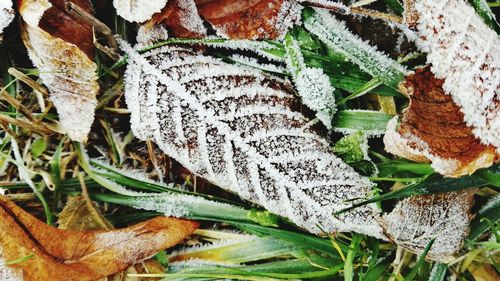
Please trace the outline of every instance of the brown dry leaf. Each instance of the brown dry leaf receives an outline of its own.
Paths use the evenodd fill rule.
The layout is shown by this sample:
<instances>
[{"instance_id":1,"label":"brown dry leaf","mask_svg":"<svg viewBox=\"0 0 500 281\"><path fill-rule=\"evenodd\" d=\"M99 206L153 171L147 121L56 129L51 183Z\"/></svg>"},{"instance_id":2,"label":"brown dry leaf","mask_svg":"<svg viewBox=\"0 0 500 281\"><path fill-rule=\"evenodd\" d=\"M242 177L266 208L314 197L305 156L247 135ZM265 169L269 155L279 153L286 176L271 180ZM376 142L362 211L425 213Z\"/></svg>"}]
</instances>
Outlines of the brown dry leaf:
<instances>
[{"instance_id":1,"label":"brown dry leaf","mask_svg":"<svg viewBox=\"0 0 500 281\"><path fill-rule=\"evenodd\" d=\"M385 148L388 152L419 162L431 162L434 169L445 176L456 177L472 173L478 169L491 166L498 158L494 147L482 144L480 140L473 135L472 130L464 122L464 116L459 106L454 103L450 95L445 94L442 87L444 80L435 78L429 68L423 68L408 76L402 86L402 91L410 97L410 104L404 113L404 117L398 129L396 120L392 120L388 126L386 134L384 138Z\"/></svg>"},{"instance_id":2,"label":"brown dry leaf","mask_svg":"<svg viewBox=\"0 0 500 281\"><path fill-rule=\"evenodd\" d=\"M97 82L97 65L93 62L94 50L92 28L89 24L82 22L65 13L64 0L21 0L19 4L19 10L23 20L21 28L23 40L28 50L32 63L40 70L40 78L49 90L51 100L54 104L58 112L60 121L72 140L81 141L85 140L93 122L95 108L97 104L96 96L99 90L99 86ZM75 0L74 3L86 11L92 14L92 7L89 0Z\"/></svg>"},{"instance_id":3,"label":"brown dry leaf","mask_svg":"<svg viewBox=\"0 0 500 281\"><path fill-rule=\"evenodd\" d=\"M0 197L0 233L1 261L11 261L34 254L31 258L11 265L11 269L18 274L18 279L29 281L34 280L51 280L55 281L80 280L95 280L122 271L131 265L141 261L161 250L176 245L192 233L199 226L196 222L164 217L158 217L126 228L106 231L84 231L62 230L46 225L3 197Z\"/></svg>"},{"instance_id":4,"label":"brown dry leaf","mask_svg":"<svg viewBox=\"0 0 500 281\"><path fill-rule=\"evenodd\" d=\"M430 195L415 196L399 202L392 212L383 216L381 224L384 228L386 235L397 244L414 253L418 254L422 253L425 248L432 239L437 238L427 255L427 258L437 261L444 262L450 262L453 258L454 254L459 251L464 240L469 231L469 223L471 219L470 209L473 203L474 190L464 190L466 191L452 192Z\"/></svg>"},{"instance_id":5,"label":"brown dry leaf","mask_svg":"<svg viewBox=\"0 0 500 281\"><path fill-rule=\"evenodd\" d=\"M221 36L237 39L273 39L282 38L291 27L300 20L301 14L301 7L297 1L291 0L196 0L198 9L201 16L211 24Z\"/></svg>"},{"instance_id":6,"label":"brown dry leaf","mask_svg":"<svg viewBox=\"0 0 500 281\"><path fill-rule=\"evenodd\" d=\"M201 38L205 37L207 32L203 24L203 21L198 14L197 8L193 0L171 0L160 13L155 14L150 21L149 21L144 25L151 27L161 24L169 28L171 34L176 37L187 38Z\"/></svg>"},{"instance_id":7,"label":"brown dry leaf","mask_svg":"<svg viewBox=\"0 0 500 281\"><path fill-rule=\"evenodd\" d=\"M76 196L69 196L65 206L58 216L58 224L60 229L83 230L108 230L113 229L113 226L104 218L100 212L89 199L82 195ZM129 277L128 274L147 273L164 273L164 268L155 259L150 259L132 266L128 267L125 271L117 273L111 276L99 279L103 281L120 281L143 280L142 278L136 277ZM150 277L148 280L152 280Z\"/></svg>"},{"instance_id":8,"label":"brown dry leaf","mask_svg":"<svg viewBox=\"0 0 500 281\"><path fill-rule=\"evenodd\" d=\"M86 200L81 194L77 196L69 196L65 206L58 216L58 224L60 229L77 230L106 230L113 229L113 227L93 205L88 205L93 203Z\"/></svg>"}]
</instances>

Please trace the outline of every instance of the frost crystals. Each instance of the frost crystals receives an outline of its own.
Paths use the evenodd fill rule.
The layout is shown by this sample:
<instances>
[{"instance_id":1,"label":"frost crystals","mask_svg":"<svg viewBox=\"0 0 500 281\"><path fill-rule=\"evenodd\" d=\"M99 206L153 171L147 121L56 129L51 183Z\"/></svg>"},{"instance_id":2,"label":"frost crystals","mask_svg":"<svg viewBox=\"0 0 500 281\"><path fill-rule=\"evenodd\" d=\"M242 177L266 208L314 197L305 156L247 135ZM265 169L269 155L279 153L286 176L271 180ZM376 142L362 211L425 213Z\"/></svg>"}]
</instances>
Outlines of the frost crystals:
<instances>
[{"instance_id":1,"label":"frost crystals","mask_svg":"<svg viewBox=\"0 0 500 281\"><path fill-rule=\"evenodd\" d=\"M328 129L332 129L332 118L336 111L336 106L335 102L334 89L330 82L328 76L324 74L322 68L312 68L305 65L300 47L297 41L290 34L285 35L285 46L287 58L286 62L289 69L292 74L296 87L303 103L311 109L317 112L316 116Z\"/></svg>"},{"instance_id":2,"label":"frost crystals","mask_svg":"<svg viewBox=\"0 0 500 281\"><path fill-rule=\"evenodd\" d=\"M455 103L461 107L466 124L473 128L473 133L485 144L492 144L500 152L500 58L500 37L486 25L467 1L459 0L436 1L432 0L416 0L414 4L414 13L419 17L416 21L416 27L419 37L417 42L422 50L428 53L427 59L437 77L445 80L443 87L446 93L451 95Z\"/></svg>"},{"instance_id":3,"label":"frost crystals","mask_svg":"<svg viewBox=\"0 0 500 281\"><path fill-rule=\"evenodd\" d=\"M293 222L313 233L320 233L319 225L326 231L354 231L384 238L381 229L375 219L379 212L374 205L365 206L335 218L333 213L350 205L349 199L366 197L372 185L369 180L361 176L332 153L326 140L309 127L310 120L298 111L292 109L298 105L293 89L289 83L254 69L229 64L182 47L162 47L140 55L126 44L122 44L129 54L130 61L126 73L126 101L131 113L132 130L138 138L155 140L161 149L194 173L221 187L238 194L243 198L263 206L272 212L288 218Z\"/></svg>"}]
</instances>

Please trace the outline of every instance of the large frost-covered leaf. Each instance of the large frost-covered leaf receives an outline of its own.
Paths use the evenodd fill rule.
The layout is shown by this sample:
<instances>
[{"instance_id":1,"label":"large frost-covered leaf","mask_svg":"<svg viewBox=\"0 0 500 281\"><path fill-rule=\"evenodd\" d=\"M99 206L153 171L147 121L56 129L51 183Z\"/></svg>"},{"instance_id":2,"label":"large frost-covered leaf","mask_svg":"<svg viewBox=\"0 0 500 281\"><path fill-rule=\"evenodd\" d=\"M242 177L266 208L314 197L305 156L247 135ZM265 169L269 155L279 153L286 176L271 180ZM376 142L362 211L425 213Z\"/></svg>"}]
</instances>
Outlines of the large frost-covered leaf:
<instances>
[{"instance_id":1,"label":"large frost-covered leaf","mask_svg":"<svg viewBox=\"0 0 500 281\"><path fill-rule=\"evenodd\" d=\"M368 179L362 177L332 153L326 140L311 128L310 120L297 110L298 104L294 91L289 82L265 75L261 71L228 64L185 48L165 46L140 55L129 47L124 46L129 54L129 62L126 74L126 100L131 113L132 130L136 136L144 140L154 139L161 149L196 174L218 185L289 219L296 224L314 233L321 233L320 227L327 231L354 231L378 237L384 237L375 218L378 212L374 205L365 206L337 217L332 213L350 205L346 200L365 197L370 190L371 184Z\"/></svg>"},{"instance_id":2,"label":"large frost-covered leaf","mask_svg":"<svg viewBox=\"0 0 500 281\"><path fill-rule=\"evenodd\" d=\"M473 128L472 132L485 144L490 144L494 146L500 151L500 43L500 37L493 30L489 28L468 2L464 0L448 0L444 1L424 0L412 0L407 8L407 22L410 27L416 28L418 36L417 41L419 48L428 53L427 59L437 77L444 80L443 89L452 96L454 102L461 107L466 124Z\"/></svg>"},{"instance_id":3,"label":"large frost-covered leaf","mask_svg":"<svg viewBox=\"0 0 500 281\"><path fill-rule=\"evenodd\" d=\"M96 64L92 61L93 53L93 35L91 26L69 16L65 11L64 3L58 1L40 0L22 0L19 9L23 20L22 29L22 36L32 62L40 70L40 78L50 91L50 98L57 110L61 123L72 140L81 141L85 140L92 124L94 119L94 113L97 103L96 96L100 87L97 82ZM87 11L91 13L91 3L87 0L72 1Z\"/></svg>"},{"instance_id":4,"label":"large frost-covered leaf","mask_svg":"<svg viewBox=\"0 0 500 281\"><path fill-rule=\"evenodd\" d=\"M383 217L383 223L385 231L389 238L399 245L415 253L420 254L426 247L432 239L435 239L434 243L428 252L427 257L442 262L449 262L460 248L469 230L468 226L472 216L469 211L472 205L474 191L468 190L428 195L415 196L399 202L393 211Z\"/></svg>"}]
</instances>

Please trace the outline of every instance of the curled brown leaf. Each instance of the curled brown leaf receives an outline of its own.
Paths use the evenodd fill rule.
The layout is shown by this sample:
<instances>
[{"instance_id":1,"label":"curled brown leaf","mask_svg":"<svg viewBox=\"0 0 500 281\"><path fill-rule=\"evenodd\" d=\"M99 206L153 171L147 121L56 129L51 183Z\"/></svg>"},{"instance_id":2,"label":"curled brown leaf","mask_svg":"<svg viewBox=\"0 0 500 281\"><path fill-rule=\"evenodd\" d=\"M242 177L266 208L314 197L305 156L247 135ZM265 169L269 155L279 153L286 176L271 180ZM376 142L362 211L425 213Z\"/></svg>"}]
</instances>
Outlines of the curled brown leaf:
<instances>
[{"instance_id":1,"label":"curled brown leaf","mask_svg":"<svg viewBox=\"0 0 500 281\"><path fill-rule=\"evenodd\" d=\"M460 107L455 104L451 96L446 94L443 90L443 80L436 78L429 68L417 69L414 74L406 76L406 80L402 85L402 90L410 99L410 105L405 111L399 129L396 125L396 120L392 121L388 127L384 140L387 151L406 158L421 162L431 162L434 169L441 174L452 177L457 177L472 173L478 169L491 166L498 158L494 147L482 144L480 140L473 135L472 130L464 123L464 116Z\"/></svg>"},{"instance_id":2,"label":"curled brown leaf","mask_svg":"<svg viewBox=\"0 0 500 281\"><path fill-rule=\"evenodd\" d=\"M197 0L200 15L212 25L217 30L219 34L230 38L241 39L274 39L283 37L286 33L300 18L300 6L297 1L287 0L246 0L242 1L236 0L214 0L210 1L202 0Z\"/></svg>"},{"instance_id":3,"label":"curled brown leaf","mask_svg":"<svg viewBox=\"0 0 500 281\"><path fill-rule=\"evenodd\" d=\"M1 258L5 261L11 261L26 257L31 257L10 266L17 273L21 280L51 280L55 281L72 280L95 280L122 271L131 265L146 259L162 249L171 247L183 241L187 236L191 235L198 226L196 222L164 217L158 217L126 228L106 231L78 231L58 229L43 223L3 197L0 197L0 253Z\"/></svg>"}]
</instances>

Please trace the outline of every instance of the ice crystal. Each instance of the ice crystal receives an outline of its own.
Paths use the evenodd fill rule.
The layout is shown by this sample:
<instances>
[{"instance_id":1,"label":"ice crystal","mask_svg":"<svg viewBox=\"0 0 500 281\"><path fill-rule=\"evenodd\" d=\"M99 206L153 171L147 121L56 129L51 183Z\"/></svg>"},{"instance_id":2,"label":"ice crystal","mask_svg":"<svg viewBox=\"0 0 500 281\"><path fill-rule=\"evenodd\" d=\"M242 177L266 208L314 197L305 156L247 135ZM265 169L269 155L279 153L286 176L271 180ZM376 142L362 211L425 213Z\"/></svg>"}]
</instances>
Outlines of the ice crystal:
<instances>
[{"instance_id":1,"label":"ice crystal","mask_svg":"<svg viewBox=\"0 0 500 281\"><path fill-rule=\"evenodd\" d=\"M130 58L126 73L126 101L131 113L131 126L135 135L143 140L154 139L161 149L196 174L221 187L238 194L243 198L261 205L270 211L288 218L293 222L313 233L320 233L319 225L327 231L354 231L378 237L385 237L375 219L378 212L375 205L362 207L338 217L333 217L333 213L350 205L347 200L366 196L372 184L331 153L327 141L310 128L308 119L301 113L291 108L296 101L293 89L289 83L255 69L228 64L222 61L185 48L165 46L140 55L127 45L122 43Z\"/></svg>"},{"instance_id":2,"label":"ice crystal","mask_svg":"<svg viewBox=\"0 0 500 281\"><path fill-rule=\"evenodd\" d=\"M331 84L328 76L324 74L322 69L307 67L304 62L301 49L298 43L291 35L287 35L285 39L285 48L287 56L286 62L290 72L291 72L299 95L300 95L302 102L311 109L317 112L316 116L328 129L332 129L332 120L336 110L335 98L334 93L334 88Z\"/></svg>"},{"instance_id":3,"label":"ice crystal","mask_svg":"<svg viewBox=\"0 0 500 281\"><path fill-rule=\"evenodd\" d=\"M12 7L12 1L10 0L2 0L4 1L0 1L0 42L1 40L1 36L5 27L7 27L14 18L14 11Z\"/></svg>"},{"instance_id":4,"label":"ice crystal","mask_svg":"<svg viewBox=\"0 0 500 281\"><path fill-rule=\"evenodd\" d=\"M153 0L155 1L147 0L113 0L113 4L116 10L118 15L131 22L144 22L150 19L156 13L160 12L167 4L168 0Z\"/></svg>"},{"instance_id":5,"label":"ice crystal","mask_svg":"<svg viewBox=\"0 0 500 281\"><path fill-rule=\"evenodd\" d=\"M468 227L471 217L469 210L472 205L472 199L474 191L467 190L463 191L443 193L431 195L424 195L412 197L399 202L393 211L383 217L386 232L389 237L399 245L415 253L420 254L429 242L434 238L436 239L427 256L434 260L442 262L449 262L460 248L469 230Z\"/></svg>"},{"instance_id":6,"label":"ice crystal","mask_svg":"<svg viewBox=\"0 0 500 281\"><path fill-rule=\"evenodd\" d=\"M477 14L472 6L466 0L448 0L444 1L418 0L414 4L414 8L418 17L416 28L419 36L417 43L422 50L428 53L427 60L432 66L432 70L438 78L445 79L443 86L444 90L453 97L454 102L460 106L463 113L466 124L473 128L473 134L484 143L493 145L500 152L500 61L500 37L493 30L489 28Z\"/></svg>"},{"instance_id":7,"label":"ice crystal","mask_svg":"<svg viewBox=\"0 0 500 281\"><path fill-rule=\"evenodd\" d=\"M338 20L326 10L315 9L315 13L309 16L304 22L305 27L314 34L329 47L342 54L347 58L358 65L363 70L382 81L386 84L395 87L402 81L404 76L407 71L399 64L377 49L350 32L342 21Z\"/></svg>"},{"instance_id":8,"label":"ice crystal","mask_svg":"<svg viewBox=\"0 0 500 281\"><path fill-rule=\"evenodd\" d=\"M181 26L192 32L196 34L201 34L206 35L207 31L200 16L199 16L197 8L194 0L178 0L177 2L179 9L179 14L180 22Z\"/></svg>"}]
</instances>

